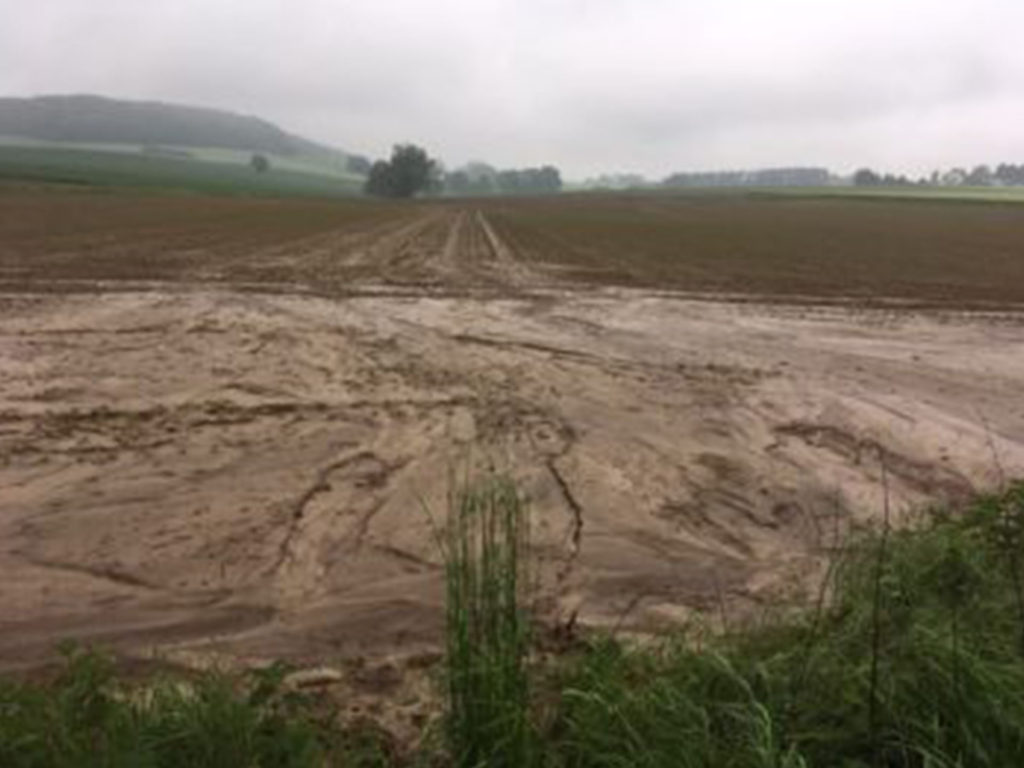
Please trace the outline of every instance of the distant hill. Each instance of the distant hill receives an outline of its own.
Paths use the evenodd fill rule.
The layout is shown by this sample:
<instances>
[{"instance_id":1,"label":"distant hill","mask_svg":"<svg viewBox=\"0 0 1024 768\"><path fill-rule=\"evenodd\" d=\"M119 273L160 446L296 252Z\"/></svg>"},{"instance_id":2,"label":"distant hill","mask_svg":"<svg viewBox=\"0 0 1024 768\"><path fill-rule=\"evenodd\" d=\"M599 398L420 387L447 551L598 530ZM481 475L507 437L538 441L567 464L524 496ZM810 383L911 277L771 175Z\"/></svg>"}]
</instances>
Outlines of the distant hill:
<instances>
[{"instance_id":1,"label":"distant hill","mask_svg":"<svg viewBox=\"0 0 1024 768\"><path fill-rule=\"evenodd\" d=\"M295 136L262 119L219 110L154 102L126 101L91 95L63 95L28 98L0 98L0 136L24 138L36 142L122 146L127 145L145 148L196 148L232 150L236 152L259 153L352 171L351 154Z\"/></svg>"}]
</instances>

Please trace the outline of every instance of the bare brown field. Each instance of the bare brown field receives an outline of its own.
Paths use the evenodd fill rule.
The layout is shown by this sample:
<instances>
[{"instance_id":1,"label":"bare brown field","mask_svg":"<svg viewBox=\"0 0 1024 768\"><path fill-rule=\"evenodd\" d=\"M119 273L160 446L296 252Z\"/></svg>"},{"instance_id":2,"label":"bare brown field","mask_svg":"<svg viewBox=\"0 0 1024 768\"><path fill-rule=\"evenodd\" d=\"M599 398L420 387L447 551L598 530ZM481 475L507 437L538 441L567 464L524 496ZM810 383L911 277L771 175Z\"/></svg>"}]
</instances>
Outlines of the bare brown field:
<instances>
[{"instance_id":1,"label":"bare brown field","mask_svg":"<svg viewBox=\"0 0 1024 768\"><path fill-rule=\"evenodd\" d=\"M375 242L382 231L402 228L420 216L418 207L383 206L360 202L326 202L174 196L131 197L124 194L66 193L20 193L16 190L0 195L0 280L14 287L24 283L33 289L73 290L80 285L88 289L94 281L113 281L112 290L123 286L124 281L235 282L251 273L260 280L315 278L318 260L326 260L335 252L352 253L365 242ZM279 252L300 254L283 269L277 264Z\"/></svg>"},{"instance_id":2,"label":"bare brown field","mask_svg":"<svg viewBox=\"0 0 1024 768\"><path fill-rule=\"evenodd\" d=\"M216 658L322 661L393 654L414 661L435 648L442 615L438 558L427 510L440 519L451 473L492 463L514 474L530 498L542 613L548 621L653 632L683 620L732 621L805 594L839 535L874 518L882 506L881 465L887 468L892 503L903 514L926 502L962 499L1024 471L1024 266L1019 250L1024 212L1006 207L820 201L569 199L396 205L8 192L0 196L0 408L0 667L37 664L60 638L73 636L187 663ZM746 301L726 301L708 292L744 293Z\"/></svg>"},{"instance_id":3,"label":"bare brown field","mask_svg":"<svg viewBox=\"0 0 1024 768\"><path fill-rule=\"evenodd\" d=\"M859 300L900 299L943 304L999 302L1018 303L1024 300L1024 206L941 201L867 200L718 193L671 196L575 196L551 205L511 201L495 212L492 219L523 259L550 266L560 278L572 281L778 297L838 297Z\"/></svg>"},{"instance_id":4,"label":"bare brown field","mask_svg":"<svg viewBox=\"0 0 1024 768\"><path fill-rule=\"evenodd\" d=\"M560 198L395 204L364 201L316 202L174 196L139 198L117 194L19 193L15 190L0 194L0 284L65 291L107 280L111 290L130 288L132 281L164 281L334 293L398 284L447 291L476 288L504 294L514 288L624 286L791 301L801 298L979 307L1024 303L1024 205L975 202L774 197L733 194L662 196L565 196Z\"/></svg>"}]
</instances>

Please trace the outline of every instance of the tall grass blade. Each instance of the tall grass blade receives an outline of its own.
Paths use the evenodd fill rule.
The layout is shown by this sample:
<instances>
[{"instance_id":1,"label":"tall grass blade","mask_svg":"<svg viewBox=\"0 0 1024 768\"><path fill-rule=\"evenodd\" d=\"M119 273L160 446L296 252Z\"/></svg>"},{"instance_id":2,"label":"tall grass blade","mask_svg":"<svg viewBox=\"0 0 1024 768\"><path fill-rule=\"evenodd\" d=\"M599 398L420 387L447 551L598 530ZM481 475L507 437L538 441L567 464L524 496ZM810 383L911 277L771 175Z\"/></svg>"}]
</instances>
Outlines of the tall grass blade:
<instances>
[{"instance_id":1,"label":"tall grass blade","mask_svg":"<svg viewBox=\"0 0 1024 768\"><path fill-rule=\"evenodd\" d=\"M529 690L526 667L529 644L529 620L523 609L527 580L525 570L528 534L524 505L513 482L501 476L491 476L455 491L449 501L449 517L443 539L446 580L446 621L447 731L450 750L458 766L528 766L530 755Z\"/></svg>"}]
</instances>

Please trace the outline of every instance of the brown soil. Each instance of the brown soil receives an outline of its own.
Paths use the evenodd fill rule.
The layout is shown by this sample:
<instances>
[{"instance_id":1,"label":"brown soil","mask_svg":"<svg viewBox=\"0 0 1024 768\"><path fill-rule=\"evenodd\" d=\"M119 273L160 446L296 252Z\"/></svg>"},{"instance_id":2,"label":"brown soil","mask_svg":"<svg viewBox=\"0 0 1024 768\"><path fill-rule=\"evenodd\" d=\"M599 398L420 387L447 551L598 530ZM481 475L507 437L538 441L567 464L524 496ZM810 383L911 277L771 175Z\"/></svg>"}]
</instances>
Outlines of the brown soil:
<instances>
[{"instance_id":1,"label":"brown soil","mask_svg":"<svg viewBox=\"0 0 1024 768\"><path fill-rule=\"evenodd\" d=\"M1021 314L700 300L656 289L581 286L521 254L491 211L470 206L400 206L331 212L251 202L252 217L304 215L305 225L227 228L223 210L201 234L190 234L186 203L174 200L131 233L74 235L41 220L0 245L0 264L9 278L0 297L0 603L0 668L39 663L65 636L108 643L131 655L157 652L170 659L283 657L304 663L363 658L424 659L437 648L441 620L440 565L430 526L443 518L450 477L490 463L515 475L530 498L542 613L549 622L651 631L697 615L716 623L807 592L830 549L855 525L871 521L882 508L884 462L893 506L902 513L931 500L957 500L1024 473L1024 318ZM371 687L396 675L389 661L353 666ZM61 205L97 205L86 195Z\"/></svg>"}]
</instances>

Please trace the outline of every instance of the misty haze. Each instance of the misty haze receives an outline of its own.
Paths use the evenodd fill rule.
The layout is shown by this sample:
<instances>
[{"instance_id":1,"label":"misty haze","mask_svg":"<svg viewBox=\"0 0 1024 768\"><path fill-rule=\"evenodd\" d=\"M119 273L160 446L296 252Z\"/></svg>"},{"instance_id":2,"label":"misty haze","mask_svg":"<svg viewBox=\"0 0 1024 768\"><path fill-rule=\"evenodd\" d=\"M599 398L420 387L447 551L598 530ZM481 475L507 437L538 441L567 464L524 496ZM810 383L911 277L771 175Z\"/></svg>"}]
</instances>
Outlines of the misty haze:
<instances>
[{"instance_id":1,"label":"misty haze","mask_svg":"<svg viewBox=\"0 0 1024 768\"><path fill-rule=\"evenodd\" d=\"M514 2L100 2L0 0L0 724L0 766L559 766L942 767L1024 765L1024 51L1024 6L1007 0Z\"/></svg>"}]
</instances>

